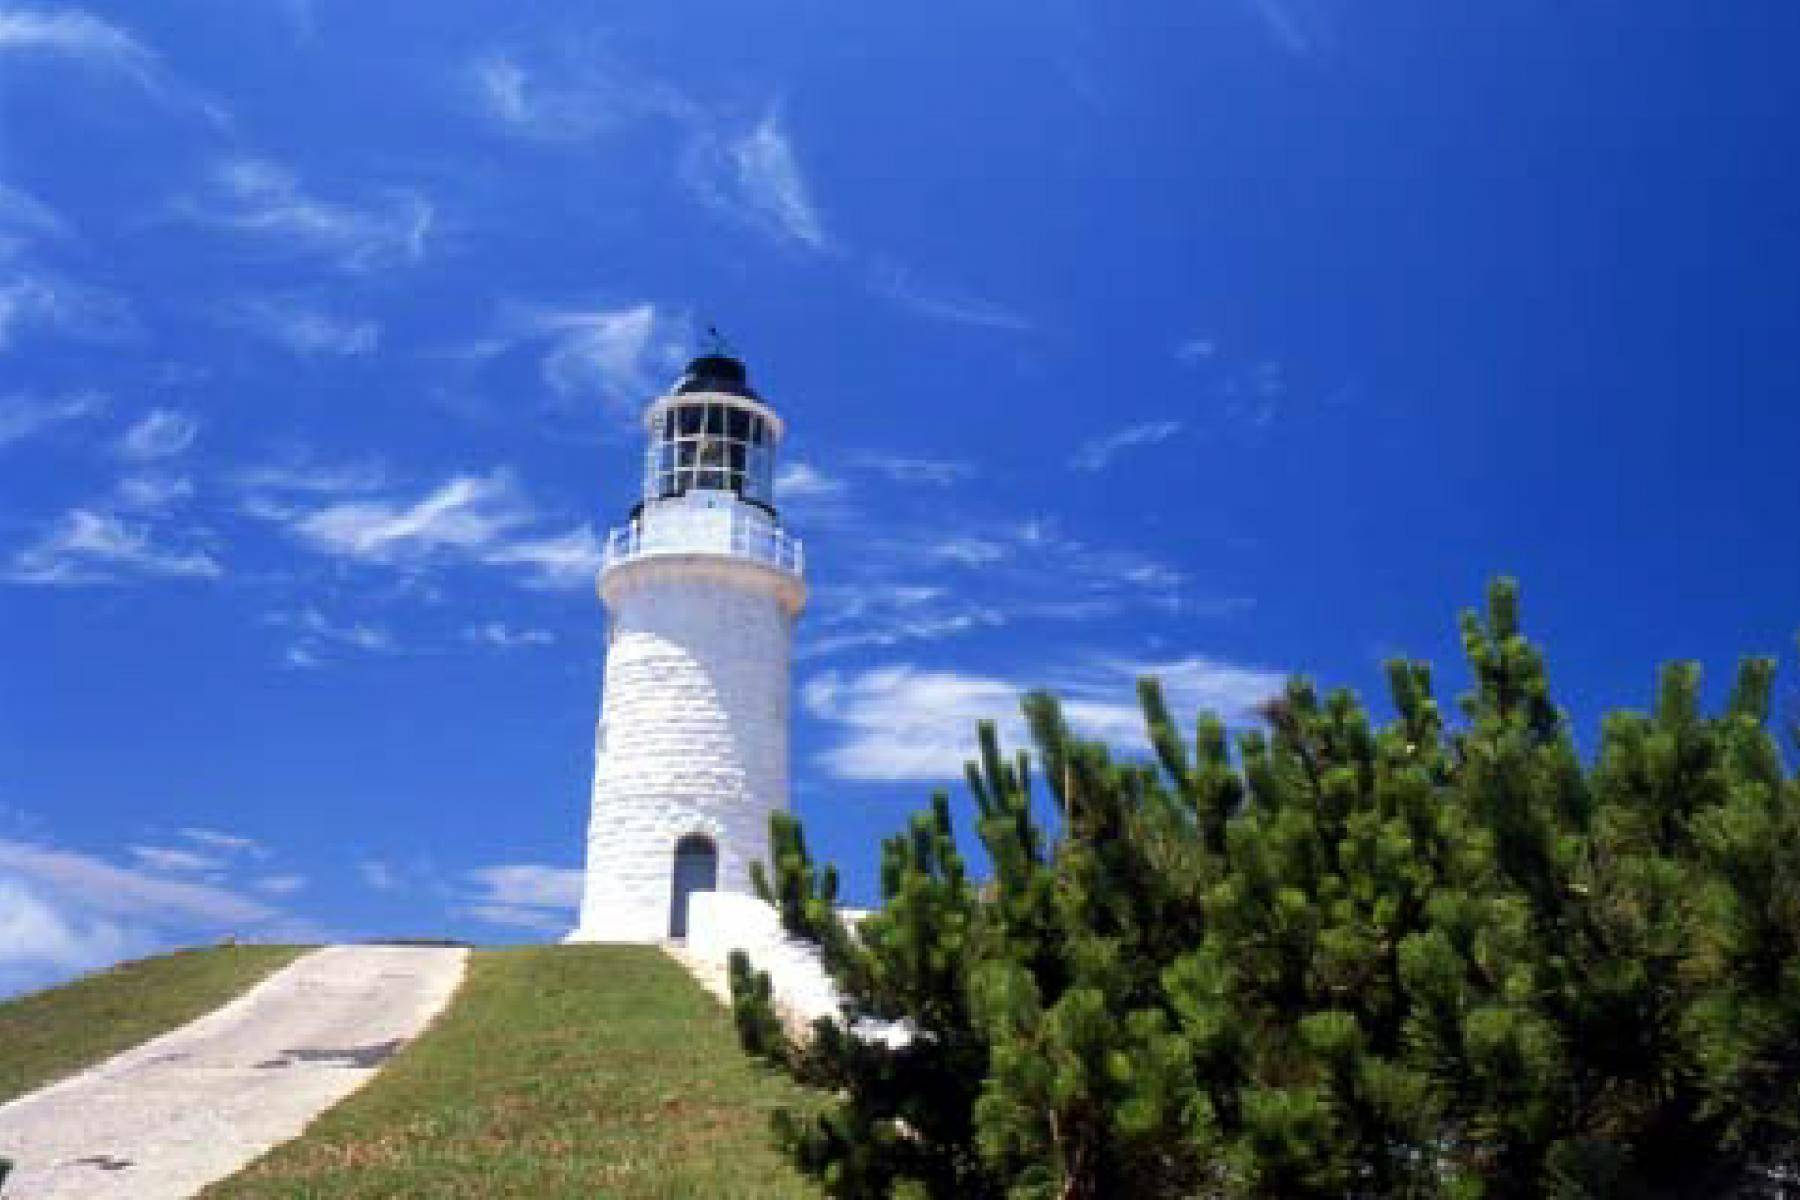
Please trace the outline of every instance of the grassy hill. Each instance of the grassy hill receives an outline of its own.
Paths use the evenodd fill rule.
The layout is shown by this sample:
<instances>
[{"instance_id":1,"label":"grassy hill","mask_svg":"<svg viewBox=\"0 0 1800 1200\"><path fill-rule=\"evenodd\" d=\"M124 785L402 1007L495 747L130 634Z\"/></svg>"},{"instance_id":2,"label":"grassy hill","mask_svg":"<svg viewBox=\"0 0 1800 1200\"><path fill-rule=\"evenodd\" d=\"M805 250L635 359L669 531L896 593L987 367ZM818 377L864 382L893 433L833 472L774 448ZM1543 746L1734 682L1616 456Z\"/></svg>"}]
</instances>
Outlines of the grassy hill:
<instances>
[{"instance_id":1,"label":"grassy hill","mask_svg":"<svg viewBox=\"0 0 1800 1200\"><path fill-rule=\"evenodd\" d=\"M260 946L224 946L190 950L119 965L68 984L0 1003L0 1103L52 1082L210 1012L295 958L301 947Z\"/></svg>"},{"instance_id":2,"label":"grassy hill","mask_svg":"<svg viewBox=\"0 0 1800 1200\"><path fill-rule=\"evenodd\" d=\"M726 1013L676 965L653 947L559 947L476 951L466 981L448 1010L366 1087L321 1117L299 1138L202 1194L207 1200L404 1196L749 1200L817 1196L769 1146L769 1112L775 1106L806 1101L786 1080L755 1066L740 1053Z\"/></svg>"}]
</instances>

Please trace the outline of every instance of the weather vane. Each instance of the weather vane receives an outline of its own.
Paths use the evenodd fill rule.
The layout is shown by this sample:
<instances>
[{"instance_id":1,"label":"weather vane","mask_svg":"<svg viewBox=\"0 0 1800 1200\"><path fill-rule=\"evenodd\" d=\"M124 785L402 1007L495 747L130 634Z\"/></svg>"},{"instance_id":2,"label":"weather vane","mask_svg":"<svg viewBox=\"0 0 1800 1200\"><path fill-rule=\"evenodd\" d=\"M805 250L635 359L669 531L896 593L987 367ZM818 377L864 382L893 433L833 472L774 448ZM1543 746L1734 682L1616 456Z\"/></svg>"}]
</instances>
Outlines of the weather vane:
<instances>
[{"instance_id":1,"label":"weather vane","mask_svg":"<svg viewBox=\"0 0 1800 1200\"><path fill-rule=\"evenodd\" d=\"M721 357L732 357L731 347L724 336L715 325L709 323L706 330L705 348L707 355Z\"/></svg>"}]
</instances>

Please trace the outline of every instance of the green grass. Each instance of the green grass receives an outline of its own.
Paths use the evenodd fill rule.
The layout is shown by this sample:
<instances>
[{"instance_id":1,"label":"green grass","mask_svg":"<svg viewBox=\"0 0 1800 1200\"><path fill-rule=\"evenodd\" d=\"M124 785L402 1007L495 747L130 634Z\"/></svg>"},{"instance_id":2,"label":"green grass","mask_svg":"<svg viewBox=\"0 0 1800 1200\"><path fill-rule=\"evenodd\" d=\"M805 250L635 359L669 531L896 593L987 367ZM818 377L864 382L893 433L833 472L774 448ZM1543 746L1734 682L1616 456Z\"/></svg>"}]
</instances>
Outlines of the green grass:
<instances>
[{"instance_id":1,"label":"green grass","mask_svg":"<svg viewBox=\"0 0 1800 1200\"><path fill-rule=\"evenodd\" d=\"M302 948L273 946L225 946L191 950L125 963L67 984L0 1003L0 1103L54 1081L206 1014L295 958Z\"/></svg>"},{"instance_id":2,"label":"green grass","mask_svg":"<svg viewBox=\"0 0 1800 1200\"><path fill-rule=\"evenodd\" d=\"M380 1197L691 1198L710 1200L816 1197L770 1145L769 1112L806 1101L789 1082L743 1057L725 1011L673 962L653 948L588 946L475 951L465 983L447 1011L366 1087L316 1121L303 1135L202 1194L207 1199Z\"/></svg>"}]
</instances>

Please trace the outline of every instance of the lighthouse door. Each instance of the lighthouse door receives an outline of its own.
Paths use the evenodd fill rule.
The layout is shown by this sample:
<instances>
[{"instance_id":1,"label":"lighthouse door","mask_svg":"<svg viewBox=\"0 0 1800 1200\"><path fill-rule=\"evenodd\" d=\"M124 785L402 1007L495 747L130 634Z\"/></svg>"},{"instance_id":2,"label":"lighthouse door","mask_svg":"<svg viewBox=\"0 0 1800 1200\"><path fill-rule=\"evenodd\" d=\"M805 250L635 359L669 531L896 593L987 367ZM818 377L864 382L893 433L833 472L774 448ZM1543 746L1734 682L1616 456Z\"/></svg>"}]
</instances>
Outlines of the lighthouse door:
<instances>
[{"instance_id":1,"label":"lighthouse door","mask_svg":"<svg viewBox=\"0 0 1800 1200\"><path fill-rule=\"evenodd\" d=\"M717 886L717 852L713 841L704 835L690 834L681 838L675 847L670 922L670 937L685 938L688 924L688 900L693 892L715 890Z\"/></svg>"}]
</instances>

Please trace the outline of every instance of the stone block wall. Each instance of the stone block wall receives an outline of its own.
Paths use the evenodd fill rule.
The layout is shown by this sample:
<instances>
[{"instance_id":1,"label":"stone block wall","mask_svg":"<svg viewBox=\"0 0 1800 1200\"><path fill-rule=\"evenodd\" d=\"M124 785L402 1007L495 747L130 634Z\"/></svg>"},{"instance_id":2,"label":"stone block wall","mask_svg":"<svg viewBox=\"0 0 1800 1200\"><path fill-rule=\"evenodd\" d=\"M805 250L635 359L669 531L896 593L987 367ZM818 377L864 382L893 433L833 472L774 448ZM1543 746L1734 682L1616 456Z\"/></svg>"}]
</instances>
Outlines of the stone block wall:
<instances>
[{"instance_id":1,"label":"stone block wall","mask_svg":"<svg viewBox=\"0 0 1800 1200\"><path fill-rule=\"evenodd\" d=\"M750 893L749 865L767 857L768 815L787 806L793 626L802 596L796 577L755 561L699 554L650 556L609 568L601 582L611 619L601 726L597 739L587 870L580 924L569 940L648 942L669 937L675 844L688 833L709 836L718 850L718 888L725 892Z\"/></svg>"}]
</instances>

